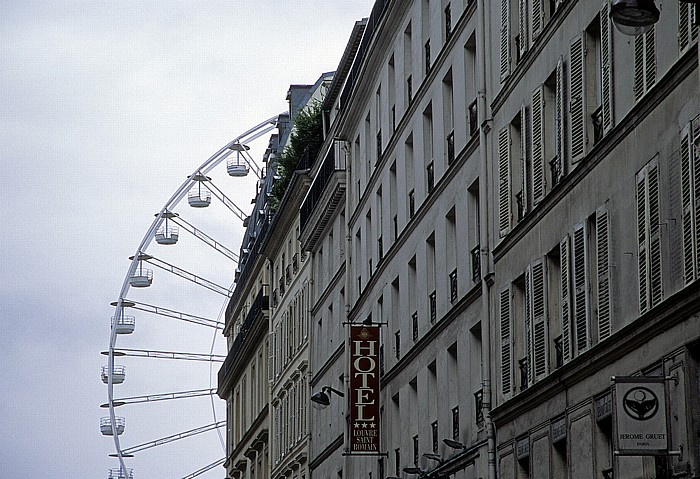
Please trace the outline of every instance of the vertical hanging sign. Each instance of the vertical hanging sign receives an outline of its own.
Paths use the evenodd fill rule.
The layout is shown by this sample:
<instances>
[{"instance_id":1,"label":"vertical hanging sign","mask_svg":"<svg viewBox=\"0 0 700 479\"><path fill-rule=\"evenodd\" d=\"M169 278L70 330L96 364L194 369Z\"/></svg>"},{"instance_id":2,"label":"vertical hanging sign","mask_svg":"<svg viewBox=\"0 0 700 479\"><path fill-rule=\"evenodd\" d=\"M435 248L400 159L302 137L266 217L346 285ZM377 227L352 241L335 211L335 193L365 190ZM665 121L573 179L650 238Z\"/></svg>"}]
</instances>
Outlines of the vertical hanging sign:
<instances>
[{"instance_id":1,"label":"vertical hanging sign","mask_svg":"<svg viewBox=\"0 0 700 479\"><path fill-rule=\"evenodd\" d=\"M670 443L669 438L670 427L667 407L666 381L664 377L612 377L615 384L615 407L616 429L615 439L616 455L662 455L669 454Z\"/></svg>"},{"instance_id":2,"label":"vertical hanging sign","mask_svg":"<svg viewBox=\"0 0 700 479\"><path fill-rule=\"evenodd\" d=\"M349 436L349 449L348 454L368 454L373 455L380 454L379 391L379 358L380 330L379 326L358 326L352 325L350 329L350 353L349 357L350 371L350 384L349 405L350 413Z\"/></svg>"}]
</instances>

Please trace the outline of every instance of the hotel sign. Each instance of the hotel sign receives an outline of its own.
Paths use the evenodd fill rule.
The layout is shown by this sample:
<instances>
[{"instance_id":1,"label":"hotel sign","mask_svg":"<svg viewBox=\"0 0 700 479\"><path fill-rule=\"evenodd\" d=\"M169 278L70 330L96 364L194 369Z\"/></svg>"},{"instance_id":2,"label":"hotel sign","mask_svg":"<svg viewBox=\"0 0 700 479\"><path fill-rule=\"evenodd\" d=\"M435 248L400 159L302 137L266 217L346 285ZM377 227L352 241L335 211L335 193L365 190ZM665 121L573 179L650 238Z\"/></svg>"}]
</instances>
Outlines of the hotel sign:
<instances>
[{"instance_id":1,"label":"hotel sign","mask_svg":"<svg viewBox=\"0 0 700 479\"><path fill-rule=\"evenodd\" d=\"M667 410L666 389L666 382L664 378L654 377L614 377L615 387L615 408L616 428L615 435L616 455L664 455L669 453L669 426Z\"/></svg>"},{"instance_id":2,"label":"hotel sign","mask_svg":"<svg viewBox=\"0 0 700 479\"><path fill-rule=\"evenodd\" d=\"M350 367L350 384L349 407L350 413L349 436L349 449L348 454L364 454L375 455L380 454L379 403L379 358L380 330L379 326L354 326L350 326L350 355L349 359Z\"/></svg>"}]
</instances>

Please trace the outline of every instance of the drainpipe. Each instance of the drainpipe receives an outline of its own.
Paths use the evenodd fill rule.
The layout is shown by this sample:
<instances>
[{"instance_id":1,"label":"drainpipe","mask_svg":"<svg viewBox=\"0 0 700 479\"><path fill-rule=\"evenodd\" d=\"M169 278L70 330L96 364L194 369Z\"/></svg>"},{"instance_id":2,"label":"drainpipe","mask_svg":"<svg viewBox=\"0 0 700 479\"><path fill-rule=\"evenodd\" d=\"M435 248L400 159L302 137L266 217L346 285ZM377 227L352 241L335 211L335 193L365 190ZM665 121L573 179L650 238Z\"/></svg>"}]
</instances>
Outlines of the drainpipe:
<instances>
[{"instance_id":1,"label":"drainpipe","mask_svg":"<svg viewBox=\"0 0 700 479\"><path fill-rule=\"evenodd\" d=\"M482 408L487 439L487 463L489 479L496 479L496 465L495 432L490 413L492 405L491 368L491 317L489 287L486 279L492 270L490 262L489 237L490 226L488 222L489 190L488 168L489 164L487 142L487 131L490 127L491 118L487 113L487 101L486 92L487 80L486 76L487 66L486 23L485 0L477 0L477 58L478 78L477 97L478 117L480 122L479 135L480 174L479 197L479 205L480 229L479 233L480 249L481 292L482 310L481 332L482 342L482 383L483 401Z\"/></svg>"},{"instance_id":2,"label":"drainpipe","mask_svg":"<svg viewBox=\"0 0 700 479\"><path fill-rule=\"evenodd\" d=\"M344 157L344 165L346 173L345 212L345 241L346 239L345 252L345 315L344 322L347 322L351 308L350 295L351 288L350 265L352 238L350 227L351 206L350 192L352 183L350 180L351 176L351 166L349 160L350 149L349 142L345 140L341 140ZM350 456L344 454L343 470L346 477L352 477L353 472L350 468ZM349 334L345 339L347 348L349 348ZM347 439L344 437L344 448L347 444ZM346 365L345 371L349 371L349 365ZM347 418L347 405L344 409ZM347 378L347 373L343 375ZM344 426L344 435L346 429ZM347 390L345 394L349 394Z\"/></svg>"}]
</instances>

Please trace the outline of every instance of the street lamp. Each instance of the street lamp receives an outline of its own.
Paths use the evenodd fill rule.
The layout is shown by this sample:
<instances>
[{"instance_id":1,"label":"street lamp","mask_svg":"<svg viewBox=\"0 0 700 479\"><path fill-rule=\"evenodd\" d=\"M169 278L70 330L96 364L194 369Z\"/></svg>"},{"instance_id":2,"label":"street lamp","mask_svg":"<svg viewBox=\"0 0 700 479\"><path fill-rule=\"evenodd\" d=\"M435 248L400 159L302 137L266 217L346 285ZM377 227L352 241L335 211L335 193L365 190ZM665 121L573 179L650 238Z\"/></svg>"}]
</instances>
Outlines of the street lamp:
<instances>
[{"instance_id":1,"label":"street lamp","mask_svg":"<svg viewBox=\"0 0 700 479\"><path fill-rule=\"evenodd\" d=\"M660 12L656 6L654 0L614 0L611 9L610 15L617 29L622 33L626 35L638 35L647 31L659 20Z\"/></svg>"},{"instance_id":2,"label":"street lamp","mask_svg":"<svg viewBox=\"0 0 700 479\"><path fill-rule=\"evenodd\" d=\"M320 410L325 409L330 403L330 398L326 392L329 391L334 393L341 397L344 397L344 393L329 386L323 386L321 391L313 394L310 398L312 405L315 409Z\"/></svg>"}]
</instances>

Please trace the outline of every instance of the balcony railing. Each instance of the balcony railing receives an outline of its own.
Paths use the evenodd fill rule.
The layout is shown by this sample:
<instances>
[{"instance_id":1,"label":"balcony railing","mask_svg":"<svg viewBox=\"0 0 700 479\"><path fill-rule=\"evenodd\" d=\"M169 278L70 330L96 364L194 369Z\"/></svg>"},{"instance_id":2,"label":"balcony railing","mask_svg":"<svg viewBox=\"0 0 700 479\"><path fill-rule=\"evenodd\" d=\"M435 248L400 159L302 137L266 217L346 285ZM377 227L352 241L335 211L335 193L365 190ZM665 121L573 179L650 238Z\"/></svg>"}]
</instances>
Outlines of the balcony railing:
<instances>
[{"instance_id":1,"label":"balcony railing","mask_svg":"<svg viewBox=\"0 0 700 479\"><path fill-rule=\"evenodd\" d=\"M299 255L300 254L296 253L293 255L292 262L292 270L295 275L298 272L299 268Z\"/></svg>"},{"instance_id":2,"label":"balcony railing","mask_svg":"<svg viewBox=\"0 0 700 479\"><path fill-rule=\"evenodd\" d=\"M555 368L558 368L562 366L564 361L563 360L563 349L562 336L560 335L554 339L554 343L556 355L556 363Z\"/></svg>"},{"instance_id":3,"label":"balcony railing","mask_svg":"<svg viewBox=\"0 0 700 479\"><path fill-rule=\"evenodd\" d=\"M282 297L284 295L285 291L285 282L284 277L280 277L278 283L278 288L280 292L280 297Z\"/></svg>"},{"instance_id":4,"label":"balcony railing","mask_svg":"<svg viewBox=\"0 0 700 479\"><path fill-rule=\"evenodd\" d=\"M469 132L472 137L478 133L478 116L477 101L476 98L468 107Z\"/></svg>"},{"instance_id":5,"label":"balcony railing","mask_svg":"<svg viewBox=\"0 0 700 479\"><path fill-rule=\"evenodd\" d=\"M436 291L433 291L429 296L430 321L431 323L435 323L437 314L436 307Z\"/></svg>"},{"instance_id":6,"label":"balcony railing","mask_svg":"<svg viewBox=\"0 0 700 479\"><path fill-rule=\"evenodd\" d=\"M300 226L302 231L308 221L321 198L326 187L337 170L342 172L342 168L336 167L335 154L335 146L332 144L329 150L309 189L306 197L300 209Z\"/></svg>"},{"instance_id":7,"label":"balcony railing","mask_svg":"<svg viewBox=\"0 0 700 479\"><path fill-rule=\"evenodd\" d=\"M528 380L528 357L519 360L518 362L520 374L520 390L523 391L527 389L529 385Z\"/></svg>"},{"instance_id":8,"label":"balcony railing","mask_svg":"<svg viewBox=\"0 0 700 479\"><path fill-rule=\"evenodd\" d=\"M455 406L452 410L452 437L454 441L459 441L460 434L459 411L459 406Z\"/></svg>"},{"instance_id":9,"label":"balcony railing","mask_svg":"<svg viewBox=\"0 0 700 479\"><path fill-rule=\"evenodd\" d=\"M411 190L408 195L409 205L409 218L413 218L415 214L415 191Z\"/></svg>"},{"instance_id":10,"label":"balcony railing","mask_svg":"<svg viewBox=\"0 0 700 479\"><path fill-rule=\"evenodd\" d=\"M520 222L525 218L526 212L526 204L525 199L523 196L523 191L521 191L516 194L517 214L517 221Z\"/></svg>"},{"instance_id":11,"label":"balcony railing","mask_svg":"<svg viewBox=\"0 0 700 479\"><path fill-rule=\"evenodd\" d=\"M292 265L290 264L291 265L287 265L285 271L285 277L286 283L287 285L291 283L293 277L292 270Z\"/></svg>"},{"instance_id":12,"label":"balcony railing","mask_svg":"<svg viewBox=\"0 0 700 479\"><path fill-rule=\"evenodd\" d=\"M454 135L454 130L446 137L447 155L447 163L449 167L452 164L455 158Z\"/></svg>"},{"instance_id":13,"label":"balcony railing","mask_svg":"<svg viewBox=\"0 0 700 479\"><path fill-rule=\"evenodd\" d=\"M561 179L562 170L560 161L558 156L556 156L551 160L549 162L550 170L552 181L552 187L554 187L558 184Z\"/></svg>"},{"instance_id":14,"label":"balcony railing","mask_svg":"<svg viewBox=\"0 0 700 479\"><path fill-rule=\"evenodd\" d=\"M434 189L435 182L434 165L433 161L431 161L426 168L427 172L427 189L429 195Z\"/></svg>"},{"instance_id":15,"label":"balcony railing","mask_svg":"<svg viewBox=\"0 0 700 479\"><path fill-rule=\"evenodd\" d=\"M414 342L417 341L418 337L418 315L417 311L412 314L412 338Z\"/></svg>"},{"instance_id":16,"label":"balcony railing","mask_svg":"<svg viewBox=\"0 0 700 479\"><path fill-rule=\"evenodd\" d=\"M594 144L597 144L603 136L603 117L602 106L600 106L591 114L591 118L593 126L594 140Z\"/></svg>"},{"instance_id":17,"label":"balcony railing","mask_svg":"<svg viewBox=\"0 0 700 479\"><path fill-rule=\"evenodd\" d=\"M477 424L482 423L484 418L483 415L483 388L474 393L475 401L475 420Z\"/></svg>"},{"instance_id":18,"label":"balcony railing","mask_svg":"<svg viewBox=\"0 0 700 479\"><path fill-rule=\"evenodd\" d=\"M449 276L450 292L450 302L453 303L457 300L458 294L457 272L456 268Z\"/></svg>"},{"instance_id":19,"label":"balcony railing","mask_svg":"<svg viewBox=\"0 0 700 479\"><path fill-rule=\"evenodd\" d=\"M383 152L382 137L382 132L380 129L377 133L376 138L376 147L377 151L376 164L377 164L381 161Z\"/></svg>"},{"instance_id":20,"label":"balcony railing","mask_svg":"<svg viewBox=\"0 0 700 479\"><path fill-rule=\"evenodd\" d=\"M471 255L472 271L472 280L477 283L481 277L480 252L480 245L478 245L472 249L470 255Z\"/></svg>"}]
</instances>

